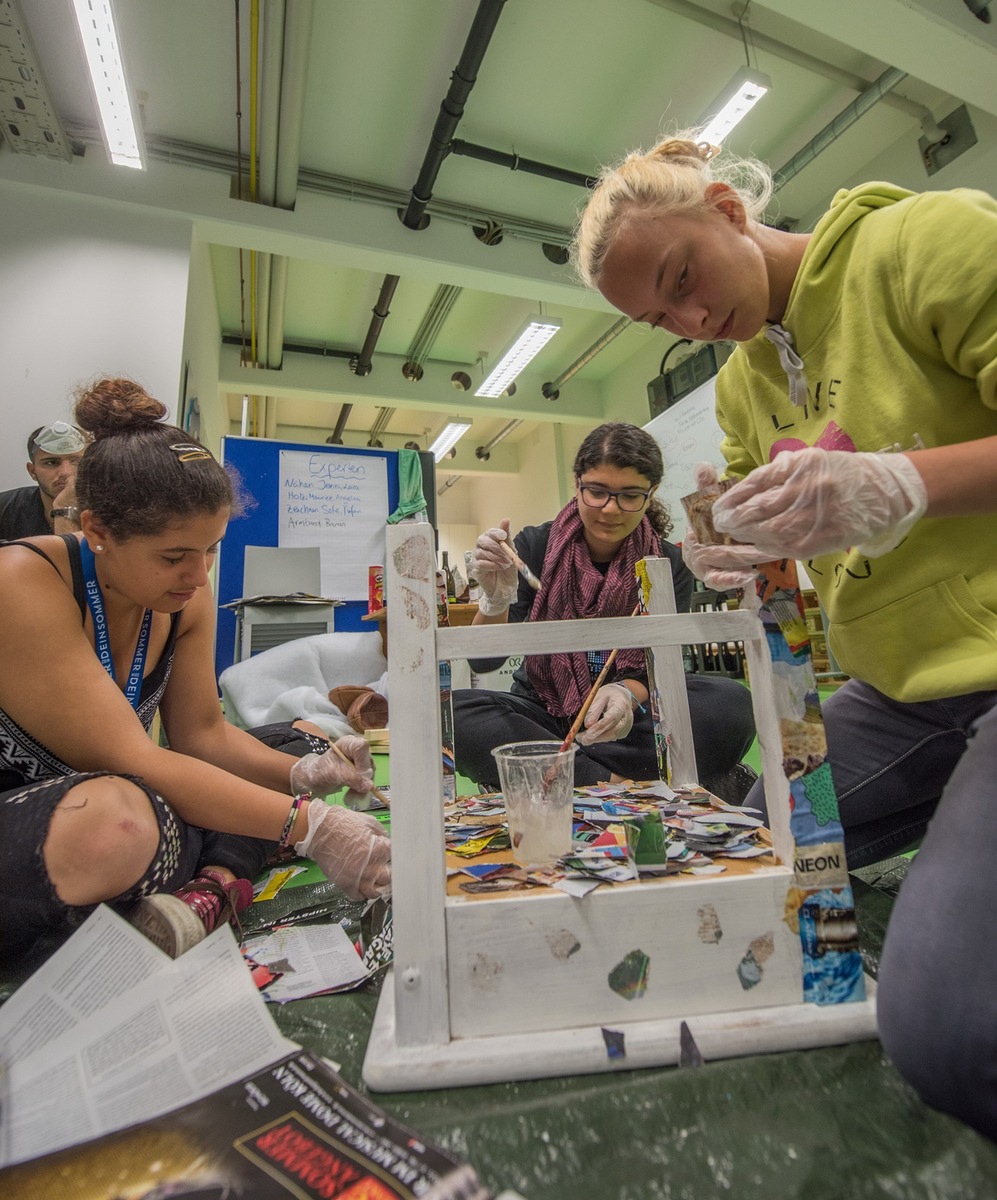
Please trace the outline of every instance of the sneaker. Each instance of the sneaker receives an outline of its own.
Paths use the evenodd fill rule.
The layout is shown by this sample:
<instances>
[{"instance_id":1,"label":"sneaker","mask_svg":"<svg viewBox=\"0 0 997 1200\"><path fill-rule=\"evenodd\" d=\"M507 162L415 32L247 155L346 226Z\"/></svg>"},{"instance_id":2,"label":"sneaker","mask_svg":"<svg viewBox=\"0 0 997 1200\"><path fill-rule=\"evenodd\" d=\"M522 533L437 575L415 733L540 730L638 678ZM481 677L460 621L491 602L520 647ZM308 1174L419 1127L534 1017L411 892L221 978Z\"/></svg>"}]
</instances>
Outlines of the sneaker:
<instances>
[{"instance_id":1,"label":"sneaker","mask_svg":"<svg viewBox=\"0 0 997 1200\"><path fill-rule=\"evenodd\" d=\"M242 931L237 915L253 901L252 883L246 878L226 882L220 874L208 868L175 893L157 893L140 900L130 915L131 923L168 955L175 958L189 950L226 920L234 925L241 939Z\"/></svg>"}]
</instances>

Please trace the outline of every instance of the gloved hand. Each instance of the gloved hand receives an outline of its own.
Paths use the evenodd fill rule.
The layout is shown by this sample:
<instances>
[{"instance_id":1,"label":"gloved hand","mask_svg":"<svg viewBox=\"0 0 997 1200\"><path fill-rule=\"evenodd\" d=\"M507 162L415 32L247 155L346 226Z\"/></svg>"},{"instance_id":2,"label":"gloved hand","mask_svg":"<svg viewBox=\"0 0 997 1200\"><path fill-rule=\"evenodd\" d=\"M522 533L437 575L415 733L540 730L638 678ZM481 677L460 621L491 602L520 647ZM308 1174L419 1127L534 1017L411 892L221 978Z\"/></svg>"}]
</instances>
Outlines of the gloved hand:
<instances>
[{"instance_id":1,"label":"gloved hand","mask_svg":"<svg viewBox=\"0 0 997 1200\"><path fill-rule=\"evenodd\" d=\"M380 823L369 814L352 811L339 805L314 799L309 802L307 810L308 829L305 837L293 845L299 855L313 859L331 883L338 885L351 900L370 899L388 894L390 887L391 842Z\"/></svg>"},{"instance_id":2,"label":"gloved hand","mask_svg":"<svg viewBox=\"0 0 997 1200\"><path fill-rule=\"evenodd\" d=\"M627 736L633 725L633 693L621 684L610 683L602 685L595 694L584 721L584 728L574 739L582 745L589 745L599 742L618 740Z\"/></svg>"},{"instance_id":3,"label":"gloved hand","mask_svg":"<svg viewBox=\"0 0 997 1200\"><path fill-rule=\"evenodd\" d=\"M765 557L753 546L731 545L713 529L712 510L689 512L689 526L682 540L682 557L689 569L709 587L719 591L749 587L756 576L754 564L765 561ZM719 498L718 473L713 463L697 463L693 471L697 491Z\"/></svg>"},{"instance_id":4,"label":"gloved hand","mask_svg":"<svg viewBox=\"0 0 997 1200\"><path fill-rule=\"evenodd\" d=\"M813 447L802 450L780 452L772 462L757 469L718 500L714 507L715 527L742 541L751 542L769 558L806 558L854 546L865 555L876 557L897 546L927 509L927 491L913 461L902 453L838 452Z\"/></svg>"},{"instance_id":5,"label":"gloved hand","mask_svg":"<svg viewBox=\"0 0 997 1200\"><path fill-rule=\"evenodd\" d=\"M368 743L364 737L348 735L338 739L334 744L346 756L345 760L332 748L320 754L314 753L303 756L292 765L290 775L290 785L292 793L306 792L322 796L345 786L358 793L367 793L373 787L373 766Z\"/></svg>"},{"instance_id":6,"label":"gloved hand","mask_svg":"<svg viewBox=\"0 0 997 1200\"><path fill-rule=\"evenodd\" d=\"M756 546L735 544L704 545L698 541L694 532L689 528L682 541L682 558L690 570L710 588L720 591L750 587L757 575L754 564L766 561L771 557L762 553Z\"/></svg>"},{"instance_id":7,"label":"gloved hand","mask_svg":"<svg viewBox=\"0 0 997 1200\"><path fill-rule=\"evenodd\" d=\"M479 536L472 552L470 568L481 589L478 609L486 616L498 616L513 603L518 593L518 574L516 566L511 562L502 547L503 542L509 544L509 519L503 519L498 527L490 528Z\"/></svg>"}]
</instances>

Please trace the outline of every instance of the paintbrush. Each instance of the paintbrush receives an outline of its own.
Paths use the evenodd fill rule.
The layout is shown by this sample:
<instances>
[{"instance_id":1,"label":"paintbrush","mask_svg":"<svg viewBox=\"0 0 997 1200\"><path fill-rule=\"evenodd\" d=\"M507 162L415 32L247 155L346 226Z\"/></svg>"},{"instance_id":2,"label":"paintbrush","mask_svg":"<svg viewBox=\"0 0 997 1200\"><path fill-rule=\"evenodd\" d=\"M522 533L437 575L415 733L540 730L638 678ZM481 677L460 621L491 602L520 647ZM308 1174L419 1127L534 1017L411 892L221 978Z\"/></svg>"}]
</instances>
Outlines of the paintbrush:
<instances>
[{"instance_id":1,"label":"paintbrush","mask_svg":"<svg viewBox=\"0 0 997 1200\"><path fill-rule=\"evenodd\" d=\"M520 558L509 544L503 541L499 543L502 547L512 563L517 569L519 573L534 590L539 590L541 586L541 582L526 563Z\"/></svg>"},{"instance_id":2,"label":"paintbrush","mask_svg":"<svg viewBox=\"0 0 997 1200\"><path fill-rule=\"evenodd\" d=\"M382 802L385 806L390 807L390 801L387 795L377 787L372 787L369 792L377 799ZM352 761L338 745L334 742L330 742L331 749L345 762L355 765Z\"/></svg>"},{"instance_id":3,"label":"paintbrush","mask_svg":"<svg viewBox=\"0 0 997 1200\"><path fill-rule=\"evenodd\" d=\"M559 754L569 748L582 725L597 692L604 680L618 653L616 648L608 656L604 665L591 687L579 711L559 749ZM630 616L636 616L640 609L639 601Z\"/></svg>"},{"instance_id":4,"label":"paintbrush","mask_svg":"<svg viewBox=\"0 0 997 1200\"><path fill-rule=\"evenodd\" d=\"M604 680L617 655L618 651L614 649L607 658L603 667L595 680L567 734L559 749L560 754L569 748L582 725L597 692Z\"/></svg>"}]
</instances>

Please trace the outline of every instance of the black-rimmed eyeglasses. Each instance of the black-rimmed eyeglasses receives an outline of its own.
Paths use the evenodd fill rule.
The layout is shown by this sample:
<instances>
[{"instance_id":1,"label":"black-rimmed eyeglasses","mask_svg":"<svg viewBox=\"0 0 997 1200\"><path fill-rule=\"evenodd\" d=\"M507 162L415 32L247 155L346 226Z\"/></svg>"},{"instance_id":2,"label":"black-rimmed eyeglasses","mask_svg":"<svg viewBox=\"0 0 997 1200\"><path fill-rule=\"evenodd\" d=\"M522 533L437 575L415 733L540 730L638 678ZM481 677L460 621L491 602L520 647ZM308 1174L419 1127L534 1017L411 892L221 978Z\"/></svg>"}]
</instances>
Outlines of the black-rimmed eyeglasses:
<instances>
[{"instance_id":1,"label":"black-rimmed eyeglasses","mask_svg":"<svg viewBox=\"0 0 997 1200\"><path fill-rule=\"evenodd\" d=\"M647 503L654 489L652 488L646 491L632 490L613 491L600 486L585 484L579 484L578 489L586 506L601 509L605 507L611 498L615 499L618 507L621 511L632 512L640 512Z\"/></svg>"}]
</instances>

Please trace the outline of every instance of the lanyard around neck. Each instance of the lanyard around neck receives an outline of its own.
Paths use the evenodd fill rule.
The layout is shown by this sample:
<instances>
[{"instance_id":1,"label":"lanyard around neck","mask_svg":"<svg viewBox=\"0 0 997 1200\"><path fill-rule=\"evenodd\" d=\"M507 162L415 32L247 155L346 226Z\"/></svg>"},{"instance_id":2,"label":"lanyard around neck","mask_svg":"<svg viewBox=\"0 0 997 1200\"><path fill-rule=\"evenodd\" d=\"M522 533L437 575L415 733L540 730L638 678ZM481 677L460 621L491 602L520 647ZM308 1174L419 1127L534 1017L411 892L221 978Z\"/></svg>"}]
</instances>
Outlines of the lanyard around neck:
<instances>
[{"instance_id":1,"label":"lanyard around neck","mask_svg":"<svg viewBox=\"0 0 997 1200\"><path fill-rule=\"evenodd\" d=\"M80 543L81 557L86 597L93 621L95 650L102 665L113 681L115 677L113 660L110 649L108 629L101 590L96 575L94 555L85 538ZM125 696L134 709L138 708L152 619L152 610L148 609L144 613L133 660L124 691Z\"/></svg>"}]
</instances>

